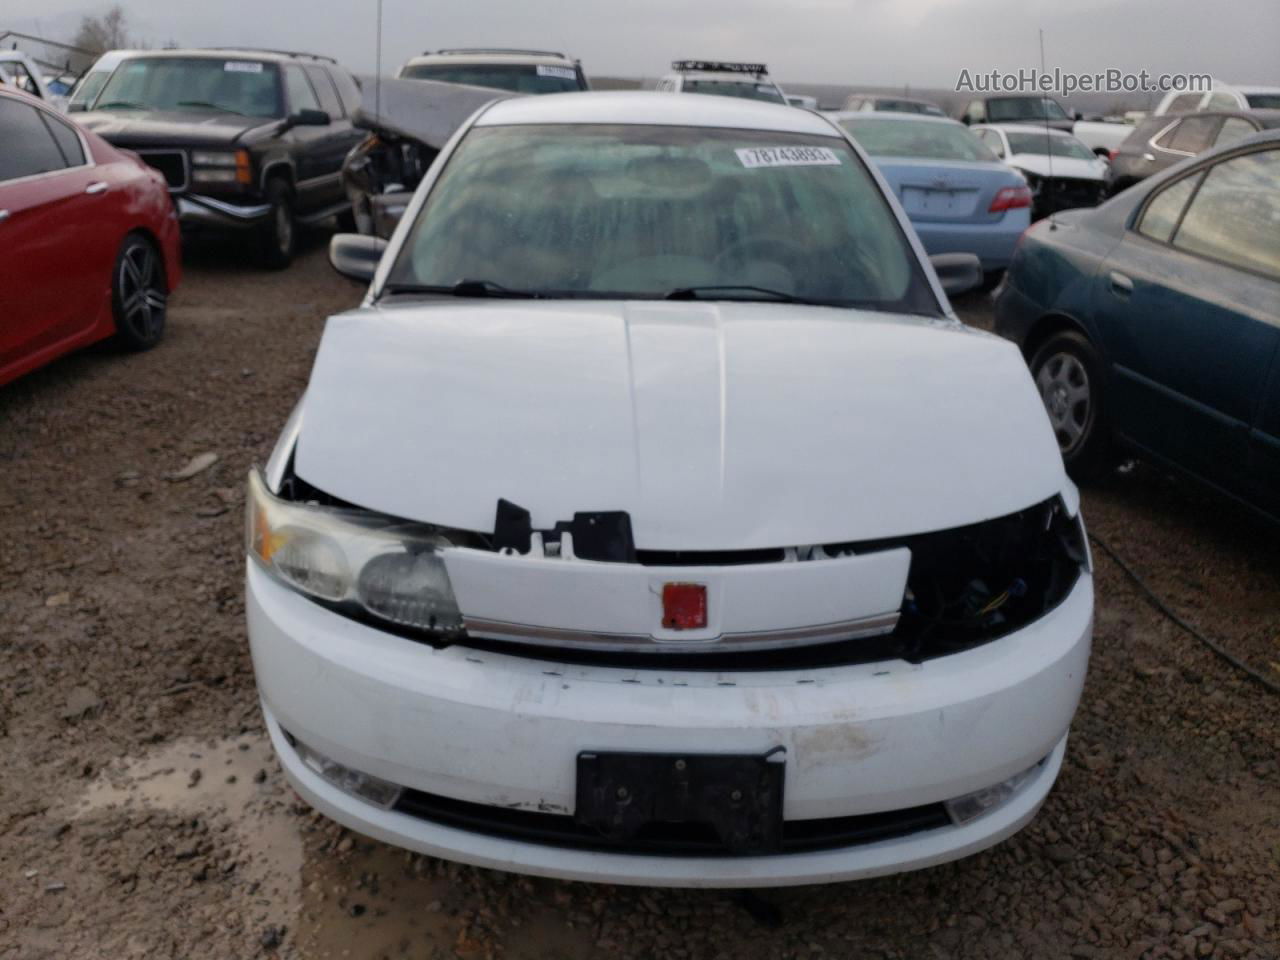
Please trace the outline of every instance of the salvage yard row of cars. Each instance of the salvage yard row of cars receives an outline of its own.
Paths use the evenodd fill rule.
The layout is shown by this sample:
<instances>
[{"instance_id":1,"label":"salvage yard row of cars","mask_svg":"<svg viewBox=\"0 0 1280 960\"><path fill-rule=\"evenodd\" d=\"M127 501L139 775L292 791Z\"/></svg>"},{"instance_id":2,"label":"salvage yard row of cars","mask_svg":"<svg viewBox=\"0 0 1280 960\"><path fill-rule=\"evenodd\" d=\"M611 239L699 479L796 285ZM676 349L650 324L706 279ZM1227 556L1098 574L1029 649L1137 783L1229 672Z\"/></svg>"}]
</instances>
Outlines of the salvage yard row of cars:
<instances>
[{"instance_id":1,"label":"salvage yard row of cars","mask_svg":"<svg viewBox=\"0 0 1280 960\"><path fill-rule=\"evenodd\" d=\"M0 228L55 230L65 202L101 224L93 258L47 265L40 288L15 301L51 351L112 334L134 348L153 343L178 274L178 219L224 217L259 237L268 263L287 261L294 222L339 213L358 229L331 238L333 267L367 287L359 308L328 319L309 381L267 462L247 479L247 629L267 730L291 785L320 811L362 833L437 857L551 877L672 886L777 886L874 876L946 862L1000 842L1031 820L1057 777L1088 664L1094 577L1076 485L1132 451L1181 469L1276 520L1280 512L1280 133L1255 133L1160 172L1094 208L1032 214L1040 197L1026 178L1082 171L1065 132L862 107L830 114L792 107L761 65L680 61L656 92L590 93L577 62L542 51L452 50L416 58L380 86L374 113L337 63L299 54L220 49L121 55L85 106L83 127L19 92L0 92L0 181ZM995 282L998 337L961 324L948 297ZM47 228L28 216L34 191L50 191ZM84 304L62 303L74 270L83 273ZM93 325L50 327L51 304ZM17 232L23 252L57 249ZM88 128L132 143L117 150Z\"/></svg>"}]
</instances>

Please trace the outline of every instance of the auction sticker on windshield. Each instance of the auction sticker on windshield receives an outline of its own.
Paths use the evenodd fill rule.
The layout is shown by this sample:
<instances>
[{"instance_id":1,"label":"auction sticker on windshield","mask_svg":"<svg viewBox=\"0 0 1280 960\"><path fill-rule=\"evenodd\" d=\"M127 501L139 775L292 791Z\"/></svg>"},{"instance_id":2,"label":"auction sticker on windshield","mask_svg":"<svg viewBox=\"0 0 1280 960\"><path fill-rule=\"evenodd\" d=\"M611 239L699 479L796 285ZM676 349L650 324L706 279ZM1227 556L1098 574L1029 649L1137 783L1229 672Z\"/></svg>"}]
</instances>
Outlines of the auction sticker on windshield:
<instances>
[{"instance_id":1,"label":"auction sticker on windshield","mask_svg":"<svg viewBox=\"0 0 1280 960\"><path fill-rule=\"evenodd\" d=\"M840 165L840 158L832 149L825 147L799 146L782 146L766 148L748 148L735 150L743 166L747 168L800 166Z\"/></svg>"},{"instance_id":2,"label":"auction sticker on windshield","mask_svg":"<svg viewBox=\"0 0 1280 960\"><path fill-rule=\"evenodd\" d=\"M228 61L224 63L224 72L262 73L263 68L263 64L259 62L237 61Z\"/></svg>"},{"instance_id":3,"label":"auction sticker on windshield","mask_svg":"<svg viewBox=\"0 0 1280 960\"><path fill-rule=\"evenodd\" d=\"M536 71L538 76L572 80L576 78L576 73L572 68L543 65L538 65Z\"/></svg>"}]
</instances>

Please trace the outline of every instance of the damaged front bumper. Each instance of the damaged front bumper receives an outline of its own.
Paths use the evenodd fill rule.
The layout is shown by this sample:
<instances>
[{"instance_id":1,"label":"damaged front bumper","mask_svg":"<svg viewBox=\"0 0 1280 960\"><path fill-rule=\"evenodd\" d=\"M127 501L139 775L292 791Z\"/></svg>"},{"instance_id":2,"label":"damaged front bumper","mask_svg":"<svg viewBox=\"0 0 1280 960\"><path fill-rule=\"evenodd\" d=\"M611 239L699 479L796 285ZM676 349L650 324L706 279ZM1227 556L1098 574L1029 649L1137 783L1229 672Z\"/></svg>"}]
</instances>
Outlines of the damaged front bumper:
<instances>
[{"instance_id":1,"label":"damaged front bumper","mask_svg":"<svg viewBox=\"0 0 1280 960\"><path fill-rule=\"evenodd\" d=\"M174 197L180 223L185 226L204 226L222 229L248 229L258 226L270 216L272 208L270 204L236 204L199 194L185 194Z\"/></svg>"},{"instance_id":2,"label":"damaged front bumper","mask_svg":"<svg viewBox=\"0 0 1280 960\"><path fill-rule=\"evenodd\" d=\"M427 854L493 868L580 880L680 886L750 886L813 883L893 873L955 859L996 843L1029 822L1056 778L1090 654L1093 578L1084 573L1063 601L1035 622L992 643L918 664L898 660L786 670L727 672L569 665L458 646L436 649L347 619L299 596L250 563L247 588L250 643L268 728L287 775L300 794L328 816L366 834ZM783 762L782 844L777 853L745 855L610 843L586 837L574 817L582 755L629 752L656 755L774 756ZM348 779L327 778L303 758L318 754ZM953 813L976 795L989 798L972 819ZM341 785L371 782L378 802Z\"/></svg>"}]
</instances>

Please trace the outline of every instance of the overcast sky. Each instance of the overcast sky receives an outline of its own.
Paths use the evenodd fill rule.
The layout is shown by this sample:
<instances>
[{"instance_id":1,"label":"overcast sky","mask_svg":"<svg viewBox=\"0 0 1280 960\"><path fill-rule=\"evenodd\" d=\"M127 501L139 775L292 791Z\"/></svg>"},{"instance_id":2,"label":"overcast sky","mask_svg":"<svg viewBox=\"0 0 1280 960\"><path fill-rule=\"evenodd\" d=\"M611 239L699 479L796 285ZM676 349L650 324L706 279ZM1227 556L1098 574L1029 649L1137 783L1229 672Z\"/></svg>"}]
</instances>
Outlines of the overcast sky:
<instances>
[{"instance_id":1,"label":"overcast sky","mask_svg":"<svg viewBox=\"0 0 1280 960\"><path fill-rule=\"evenodd\" d=\"M451 4L421 0L384 0L384 69L390 72L410 55L431 47L494 45L560 49L582 59L588 74L656 77L677 57L766 61L779 81L953 87L960 71L1012 70L1039 64L1038 29L1044 28L1047 66L1087 73L1111 67L1132 71L1209 73L1229 83L1280 83L1280 1L1240 0L1217 5L1198 0L717 0L463 0ZM376 0L127 0L133 34L157 47L171 41L186 46L242 44L307 50L331 54L357 71L373 70ZM73 0L4 0L0 27L70 39L82 14L103 12L109 5Z\"/></svg>"}]
</instances>

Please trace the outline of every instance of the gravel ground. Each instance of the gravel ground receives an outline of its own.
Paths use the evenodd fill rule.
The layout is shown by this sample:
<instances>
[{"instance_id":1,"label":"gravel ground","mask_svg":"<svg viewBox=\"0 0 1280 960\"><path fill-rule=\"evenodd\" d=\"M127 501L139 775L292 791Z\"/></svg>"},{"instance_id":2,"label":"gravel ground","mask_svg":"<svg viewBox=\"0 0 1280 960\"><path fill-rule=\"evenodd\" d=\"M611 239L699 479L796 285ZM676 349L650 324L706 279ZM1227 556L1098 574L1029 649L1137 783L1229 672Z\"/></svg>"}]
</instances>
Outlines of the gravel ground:
<instances>
[{"instance_id":1,"label":"gravel ground","mask_svg":"<svg viewBox=\"0 0 1280 960\"><path fill-rule=\"evenodd\" d=\"M243 626L241 490L247 467L264 458L306 378L325 315L356 303L360 292L326 267L322 237L316 237L286 274L259 273L231 246L203 246L188 254L187 282L173 302L168 340L150 355L83 352L0 391L0 611L0 958L249 957L763 958L768 957L1280 957L1280 715L1277 698L1242 678L1146 605L1110 561L1099 555L1096 651L1062 776L1036 821L1010 842L959 863L878 881L760 893L759 897L592 886L530 879L432 861L350 834L298 804L272 758L260 720ZM1084 494L1087 520L1177 608L1260 669L1280 679L1280 537L1239 510L1140 464ZM985 323L986 303L972 299L963 309L970 322Z\"/></svg>"}]
</instances>

